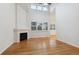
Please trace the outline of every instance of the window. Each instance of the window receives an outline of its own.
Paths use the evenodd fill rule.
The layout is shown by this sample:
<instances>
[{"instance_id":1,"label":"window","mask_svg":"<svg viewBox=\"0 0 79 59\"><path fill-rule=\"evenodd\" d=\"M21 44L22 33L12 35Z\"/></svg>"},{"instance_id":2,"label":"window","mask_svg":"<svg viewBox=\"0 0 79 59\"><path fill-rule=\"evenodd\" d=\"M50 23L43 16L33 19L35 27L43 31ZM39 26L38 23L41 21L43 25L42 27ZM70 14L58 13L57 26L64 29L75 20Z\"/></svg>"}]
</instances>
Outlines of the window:
<instances>
[{"instance_id":1,"label":"window","mask_svg":"<svg viewBox=\"0 0 79 59\"><path fill-rule=\"evenodd\" d=\"M43 30L48 30L48 22L44 22L43 25Z\"/></svg>"},{"instance_id":2,"label":"window","mask_svg":"<svg viewBox=\"0 0 79 59\"><path fill-rule=\"evenodd\" d=\"M37 30L42 30L42 23L39 23L37 27L39 29Z\"/></svg>"},{"instance_id":3,"label":"window","mask_svg":"<svg viewBox=\"0 0 79 59\"><path fill-rule=\"evenodd\" d=\"M33 4L31 5L31 9L33 9L39 11L48 11L47 5L43 5Z\"/></svg>"},{"instance_id":4,"label":"window","mask_svg":"<svg viewBox=\"0 0 79 59\"><path fill-rule=\"evenodd\" d=\"M31 30L36 30L36 27L37 23L35 22L31 22Z\"/></svg>"},{"instance_id":5,"label":"window","mask_svg":"<svg viewBox=\"0 0 79 59\"><path fill-rule=\"evenodd\" d=\"M36 5L31 5L31 9L36 9Z\"/></svg>"},{"instance_id":6,"label":"window","mask_svg":"<svg viewBox=\"0 0 79 59\"><path fill-rule=\"evenodd\" d=\"M43 11L48 11L47 7L43 7Z\"/></svg>"},{"instance_id":7,"label":"window","mask_svg":"<svg viewBox=\"0 0 79 59\"><path fill-rule=\"evenodd\" d=\"M37 6L37 10L42 10L42 7L41 6Z\"/></svg>"}]
</instances>

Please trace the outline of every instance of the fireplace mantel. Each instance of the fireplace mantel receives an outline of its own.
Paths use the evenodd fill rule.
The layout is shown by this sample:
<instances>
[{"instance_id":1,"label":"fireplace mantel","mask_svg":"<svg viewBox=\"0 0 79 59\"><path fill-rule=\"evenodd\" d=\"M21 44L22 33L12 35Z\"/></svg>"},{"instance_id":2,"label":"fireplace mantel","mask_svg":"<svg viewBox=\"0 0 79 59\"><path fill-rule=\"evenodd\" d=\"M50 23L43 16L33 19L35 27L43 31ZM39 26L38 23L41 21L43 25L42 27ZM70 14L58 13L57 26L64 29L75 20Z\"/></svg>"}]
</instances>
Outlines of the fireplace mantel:
<instances>
[{"instance_id":1,"label":"fireplace mantel","mask_svg":"<svg viewBox=\"0 0 79 59\"><path fill-rule=\"evenodd\" d=\"M14 29L14 31L29 31L29 29Z\"/></svg>"}]
</instances>

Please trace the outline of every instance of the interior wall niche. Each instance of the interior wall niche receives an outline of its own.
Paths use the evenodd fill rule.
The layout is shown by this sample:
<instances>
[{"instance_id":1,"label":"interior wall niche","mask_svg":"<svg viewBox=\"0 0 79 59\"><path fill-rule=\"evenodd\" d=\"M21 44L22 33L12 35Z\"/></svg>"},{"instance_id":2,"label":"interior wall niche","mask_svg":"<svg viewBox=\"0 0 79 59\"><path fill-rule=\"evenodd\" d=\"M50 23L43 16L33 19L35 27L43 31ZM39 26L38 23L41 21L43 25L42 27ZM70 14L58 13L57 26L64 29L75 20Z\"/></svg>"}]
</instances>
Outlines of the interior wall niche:
<instances>
[{"instance_id":1,"label":"interior wall niche","mask_svg":"<svg viewBox=\"0 0 79 59\"><path fill-rule=\"evenodd\" d=\"M50 30L55 30L55 24L50 24Z\"/></svg>"}]
</instances>

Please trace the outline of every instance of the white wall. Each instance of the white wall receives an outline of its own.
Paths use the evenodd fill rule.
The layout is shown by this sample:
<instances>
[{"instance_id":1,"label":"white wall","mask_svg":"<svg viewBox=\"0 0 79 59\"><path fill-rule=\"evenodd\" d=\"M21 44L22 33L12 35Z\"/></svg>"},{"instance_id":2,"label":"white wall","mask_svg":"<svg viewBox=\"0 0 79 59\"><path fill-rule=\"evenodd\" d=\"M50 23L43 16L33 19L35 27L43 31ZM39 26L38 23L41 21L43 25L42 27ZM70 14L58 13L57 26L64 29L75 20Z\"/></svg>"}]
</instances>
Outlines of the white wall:
<instances>
[{"instance_id":1,"label":"white wall","mask_svg":"<svg viewBox=\"0 0 79 59\"><path fill-rule=\"evenodd\" d=\"M28 15L27 16L28 12L27 12L19 5L17 5L17 29L28 29L29 25L28 22L29 22L27 17Z\"/></svg>"},{"instance_id":2,"label":"white wall","mask_svg":"<svg viewBox=\"0 0 79 59\"><path fill-rule=\"evenodd\" d=\"M1 53L12 44L14 40L13 39L13 30L15 27L15 4L3 3L1 3L0 6L0 53Z\"/></svg>"},{"instance_id":3,"label":"white wall","mask_svg":"<svg viewBox=\"0 0 79 59\"><path fill-rule=\"evenodd\" d=\"M79 48L79 4L73 4L75 3L71 4L58 4L56 8L56 27L57 35L58 39L62 41L77 47Z\"/></svg>"}]
</instances>

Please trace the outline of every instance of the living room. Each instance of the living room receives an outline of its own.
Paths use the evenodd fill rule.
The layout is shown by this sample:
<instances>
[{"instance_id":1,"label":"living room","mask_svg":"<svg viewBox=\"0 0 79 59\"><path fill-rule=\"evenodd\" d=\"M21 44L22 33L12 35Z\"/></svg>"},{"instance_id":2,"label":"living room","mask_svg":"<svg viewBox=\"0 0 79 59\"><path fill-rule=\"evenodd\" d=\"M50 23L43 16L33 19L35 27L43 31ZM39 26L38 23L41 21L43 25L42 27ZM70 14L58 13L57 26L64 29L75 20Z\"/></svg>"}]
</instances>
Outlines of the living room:
<instances>
[{"instance_id":1,"label":"living room","mask_svg":"<svg viewBox=\"0 0 79 59\"><path fill-rule=\"evenodd\" d=\"M52 55L50 54L54 55L58 54L59 55L68 54L70 55L75 54L79 54L79 48L78 50L79 46L79 45L78 41L79 43L78 37L79 39L78 33L79 35L78 30L79 32L78 23L79 14L78 12L79 8L79 4L68 3L68 4L63 3L57 4L59 3L3 3L1 4L0 5L0 17L1 15L0 20L1 18L0 22L1 26L0 24L1 30L0 28L1 35L0 40L1 38L0 43L0 54L5 55L20 55L18 54L25 55Z\"/></svg>"}]
</instances>

